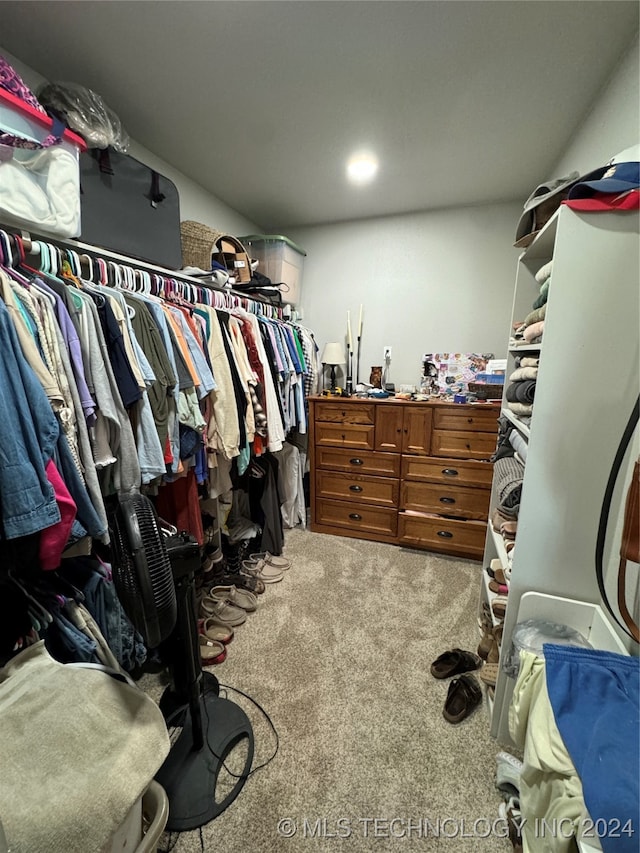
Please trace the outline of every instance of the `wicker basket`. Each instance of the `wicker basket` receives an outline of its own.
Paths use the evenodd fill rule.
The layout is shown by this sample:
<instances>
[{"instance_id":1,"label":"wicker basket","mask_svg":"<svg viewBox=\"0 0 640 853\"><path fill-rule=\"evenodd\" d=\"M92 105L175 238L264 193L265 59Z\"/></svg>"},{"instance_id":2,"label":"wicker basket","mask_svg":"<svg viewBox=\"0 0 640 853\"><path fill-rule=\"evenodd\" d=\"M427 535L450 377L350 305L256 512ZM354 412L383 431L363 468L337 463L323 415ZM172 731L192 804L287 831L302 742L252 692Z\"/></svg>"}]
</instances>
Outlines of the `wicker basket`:
<instances>
[{"instance_id":1,"label":"wicker basket","mask_svg":"<svg viewBox=\"0 0 640 853\"><path fill-rule=\"evenodd\" d=\"M180 224L183 267L192 266L204 270L210 270L212 256L215 250L217 241L223 233L196 221L186 220Z\"/></svg>"}]
</instances>

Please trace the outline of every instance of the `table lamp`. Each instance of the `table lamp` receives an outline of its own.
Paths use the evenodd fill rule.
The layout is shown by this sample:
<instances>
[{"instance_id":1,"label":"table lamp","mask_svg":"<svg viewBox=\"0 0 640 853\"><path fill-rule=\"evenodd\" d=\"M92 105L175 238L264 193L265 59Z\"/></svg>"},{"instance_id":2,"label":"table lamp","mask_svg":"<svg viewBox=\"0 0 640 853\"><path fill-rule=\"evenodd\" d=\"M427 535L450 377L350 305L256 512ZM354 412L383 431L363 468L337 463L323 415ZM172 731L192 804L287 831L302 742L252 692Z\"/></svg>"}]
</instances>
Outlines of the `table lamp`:
<instances>
[{"instance_id":1,"label":"table lamp","mask_svg":"<svg viewBox=\"0 0 640 853\"><path fill-rule=\"evenodd\" d=\"M321 360L324 370L324 365L329 365L331 368L331 391L335 393L336 385L336 381L335 370L336 366L345 364L344 349L342 344L338 342L326 343L322 355Z\"/></svg>"}]
</instances>

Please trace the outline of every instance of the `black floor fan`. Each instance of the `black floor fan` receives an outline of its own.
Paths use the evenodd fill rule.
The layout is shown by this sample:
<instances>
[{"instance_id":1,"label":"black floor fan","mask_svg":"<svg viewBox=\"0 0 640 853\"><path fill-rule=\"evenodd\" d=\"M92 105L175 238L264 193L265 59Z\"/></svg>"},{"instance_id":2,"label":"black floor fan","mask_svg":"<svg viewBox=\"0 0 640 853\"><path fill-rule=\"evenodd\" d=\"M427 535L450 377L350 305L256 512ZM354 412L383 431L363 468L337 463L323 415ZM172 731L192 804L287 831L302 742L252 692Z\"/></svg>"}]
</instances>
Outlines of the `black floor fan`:
<instances>
[{"instance_id":1,"label":"black floor fan","mask_svg":"<svg viewBox=\"0 0 640 853\"><path fill-rule=\"evenodd\" d=\"M208 823L229 806L242 790L253 761L254 739L250 721L239 705L218 696L218 679L202 671L195 608L195 572L201 563L197 541L186 533L170 535L164 532L151 501L143 495L131 494L115 500L110 512L113 579L123 608L149 648L161 648L172 673L172 683L159 703L169 728L181 726L181 731L155 778L166 791L169 802L169 816L166 829L170 831L189 831ZM246 760L235 784L220 800L215 800L220 770L234 748L246 740Z\"/></svg>"}]
</instances>

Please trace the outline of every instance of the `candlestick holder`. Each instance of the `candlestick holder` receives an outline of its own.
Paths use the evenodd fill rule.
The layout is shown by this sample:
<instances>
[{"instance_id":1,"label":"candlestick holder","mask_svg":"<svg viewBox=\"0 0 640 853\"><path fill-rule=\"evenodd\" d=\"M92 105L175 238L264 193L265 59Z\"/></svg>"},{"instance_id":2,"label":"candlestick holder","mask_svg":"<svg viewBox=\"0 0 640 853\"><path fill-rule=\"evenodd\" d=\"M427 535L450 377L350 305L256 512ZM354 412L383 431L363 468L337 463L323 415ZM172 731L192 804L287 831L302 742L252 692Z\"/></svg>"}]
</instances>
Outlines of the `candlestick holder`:
<instances>
[{"instance_id":1,"label":"candlestick holder","mask_svg":"<svg viewBox=\"0 0 640 853\"><path fill-rule=\"evenodd\" d=\"M353 393L353 382L352 378L353 356L353 351L348 347L348 373L345 384L345 396L351 396Z\"/></svg>"}]
</instances>

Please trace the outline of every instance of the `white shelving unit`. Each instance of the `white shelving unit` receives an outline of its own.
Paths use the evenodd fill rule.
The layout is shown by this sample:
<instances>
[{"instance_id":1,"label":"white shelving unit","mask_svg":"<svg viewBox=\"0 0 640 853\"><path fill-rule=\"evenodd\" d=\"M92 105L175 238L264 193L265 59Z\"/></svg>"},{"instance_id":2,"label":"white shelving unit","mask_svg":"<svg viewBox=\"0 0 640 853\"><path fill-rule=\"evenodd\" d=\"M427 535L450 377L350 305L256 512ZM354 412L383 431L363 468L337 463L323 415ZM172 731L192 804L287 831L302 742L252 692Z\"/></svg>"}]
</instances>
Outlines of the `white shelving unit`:
<instances>
[{"instance_id":1,"label":"white shelving unit","mask_svg":"<svg viewBox=\"0 0 640 853\"><path fill-rule=\"evenodd\" d=\"M530 610L535 592L535 616L586 629L593 647L638 654L638 646L622 634L604 610L595 572L596 540L604 492L618 445L640 388L640 288L639 213L578 213L562 205L518 261L511 322L522 320L530 311L540 289L534 274L552 258L553 266L542 345L509 347L506 388L517 356L537 353L540 358L533 411L529 425L522 424L503 402L503 414L527 440L528 448L503 635L503 650L510 647L513 628ZM628 451L613 497L605 550L606 584L609 600L616 602L615 585L621 518L633 460L638 456L638 440ZM490 714L492 734L501 744L512 745L508 729L508 710L514 682L500 671ZM497 557L507 560L503 541L488 525L484 566ZM489 592L483 580L480 594L482 602Z\"/></svg>"}]
</instances>

